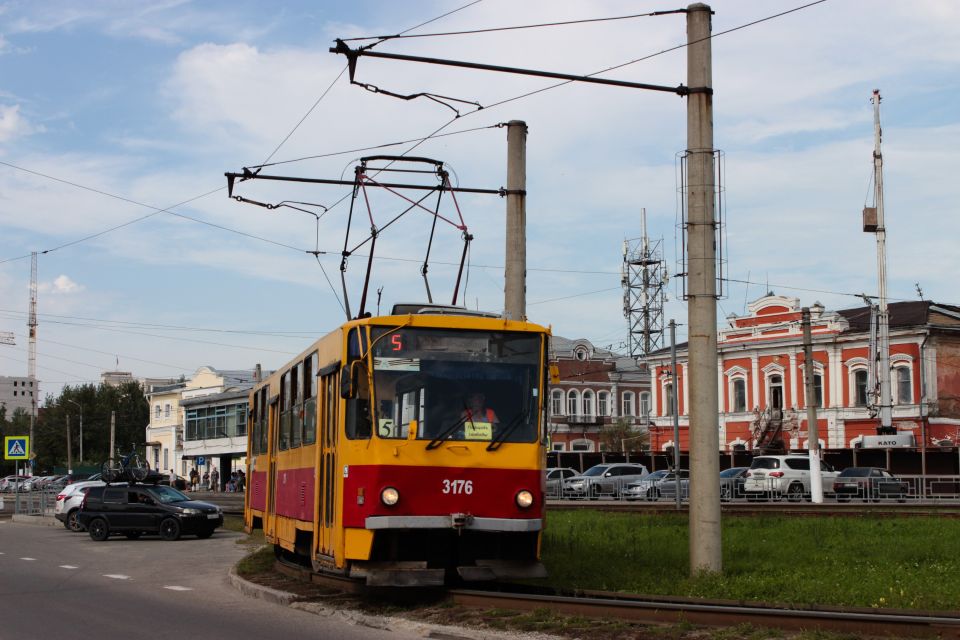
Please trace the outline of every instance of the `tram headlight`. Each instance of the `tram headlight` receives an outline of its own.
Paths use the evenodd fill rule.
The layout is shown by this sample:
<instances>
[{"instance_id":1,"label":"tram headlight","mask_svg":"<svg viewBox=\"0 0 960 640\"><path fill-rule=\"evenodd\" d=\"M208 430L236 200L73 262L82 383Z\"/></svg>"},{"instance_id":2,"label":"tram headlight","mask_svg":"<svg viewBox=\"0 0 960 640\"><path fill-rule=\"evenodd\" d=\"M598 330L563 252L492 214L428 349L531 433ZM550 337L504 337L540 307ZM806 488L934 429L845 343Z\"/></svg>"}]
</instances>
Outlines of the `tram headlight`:
<instances>
[{"instance_id":1,"label":"tram headlight","mask_svg":"<svg viewBox=\"0 0 960 640\"><path fill-rule=\"evenodd\" d=\"M380 497L384 505L388 506L392 506L397 504L399 500L399 493L394 487L386 487L381 492Z\"/></svg>"},{"instance_id":2,"label":"tram headlight","mask_svg":"<svg viewBox=\"0 0 960 640\"><path fill-rule=\"evenodd\" d=\"M516 494L515 499L517 506L524 509L528 508L534 503L534 498L531 492L526 490L521 490Z\"/></svg>"}]
</instances>

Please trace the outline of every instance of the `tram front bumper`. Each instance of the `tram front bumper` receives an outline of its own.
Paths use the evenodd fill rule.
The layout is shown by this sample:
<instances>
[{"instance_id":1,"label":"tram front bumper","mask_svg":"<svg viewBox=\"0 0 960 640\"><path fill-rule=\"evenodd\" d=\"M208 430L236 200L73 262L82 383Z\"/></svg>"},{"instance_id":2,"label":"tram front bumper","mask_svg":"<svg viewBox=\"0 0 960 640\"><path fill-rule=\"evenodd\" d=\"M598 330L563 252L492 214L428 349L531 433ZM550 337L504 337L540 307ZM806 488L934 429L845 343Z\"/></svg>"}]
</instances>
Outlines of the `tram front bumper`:
<instances>
[{"instance_id":1,"label":"tram front bumper","mask_svg":"<svg viewBox=\"0 0 960 640\"><path fill-rule=\"evenodd\" d=\"M541 531L543 523L541 519L518 519L475 517L469 514L455 513L455 514L432 516L370 516L365 519L365 528L369 530L396 529L460 529L497 532L526 532Z\"/></svg>"}]
</instances>

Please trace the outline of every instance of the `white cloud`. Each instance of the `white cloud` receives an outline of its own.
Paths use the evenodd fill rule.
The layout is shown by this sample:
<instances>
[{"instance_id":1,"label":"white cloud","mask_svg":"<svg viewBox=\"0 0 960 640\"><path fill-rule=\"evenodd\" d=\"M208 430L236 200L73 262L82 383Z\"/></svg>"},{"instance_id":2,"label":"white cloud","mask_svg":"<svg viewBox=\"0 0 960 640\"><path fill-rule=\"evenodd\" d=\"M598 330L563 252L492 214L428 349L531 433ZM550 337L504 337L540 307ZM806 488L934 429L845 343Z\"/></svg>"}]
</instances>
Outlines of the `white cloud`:
<instances>
[{"instance_id":1,"label":"white cloud","mask_svg":"<svg viewBox=\"0 0 960 640\"><path fill-rule=\"evenodd\" d=\"M32 125L20 114L20 105L0 105L0 143L7 142L15 138L29 135L41 129Z\"/></svg>"},{"instance_id":2,"label":"white cloud","mask_svg":"<svg viewBox=\"0 0 960 640\"><path fill-rule=\"evenodd\" d=\"M38 283L38 292L41 293L55 295L71 295L84 291L85 287L75 282L67 275L61 274L52 281Z\"/></svg>"}]
</instances>

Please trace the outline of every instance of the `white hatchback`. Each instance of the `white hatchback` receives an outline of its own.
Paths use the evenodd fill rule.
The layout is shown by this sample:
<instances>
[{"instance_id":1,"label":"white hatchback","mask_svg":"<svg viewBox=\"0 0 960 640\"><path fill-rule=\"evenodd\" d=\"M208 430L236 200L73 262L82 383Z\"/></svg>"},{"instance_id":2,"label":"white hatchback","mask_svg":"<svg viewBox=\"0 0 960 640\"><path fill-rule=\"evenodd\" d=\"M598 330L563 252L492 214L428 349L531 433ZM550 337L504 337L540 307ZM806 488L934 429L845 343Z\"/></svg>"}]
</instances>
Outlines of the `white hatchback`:
<instances>
[{"instance_id":1,"label":"white hatchback","mask_svg":"<svg viewBox=\"0 0 960 640\"><path fill-rule=\"evenodd\" d=\"M81 533L84 529L76 519L76 514L79 509L88 489L94 486L104 486L104 482L96 480L94 481L82 481L66 485L62 491L58 494L54 509L54 514L57 520L61 521L68 530Z\"/></svg>"}]
</instances>

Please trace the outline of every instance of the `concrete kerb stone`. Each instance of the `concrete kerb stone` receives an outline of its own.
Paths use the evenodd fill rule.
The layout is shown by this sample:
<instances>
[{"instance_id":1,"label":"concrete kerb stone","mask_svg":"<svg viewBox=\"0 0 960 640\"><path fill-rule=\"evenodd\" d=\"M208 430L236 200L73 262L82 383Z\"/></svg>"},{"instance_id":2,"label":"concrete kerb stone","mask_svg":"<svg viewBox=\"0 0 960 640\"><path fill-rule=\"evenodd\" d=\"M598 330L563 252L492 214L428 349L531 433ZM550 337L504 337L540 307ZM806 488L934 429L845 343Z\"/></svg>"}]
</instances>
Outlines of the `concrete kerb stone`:
<instances>
[{"instance_id":1,"label":"concrete kerb stone","mask_svg":"<svg viewBox=\"0 0 960 640\"><path fill-rule=\"evenodd\" d=\"M63 527L62 523L52 516L31 515L15 514L12 517L12 522L17 523L28 524L40 526L54 526Z\"/></svg>"},{"instance_id":2,"label":"concrete kerb stone","mask_svg":"<svg viewBox=\"0 0 960 640\"><path fill-rule=\"evenodd\" d=\"M292 604L297 598L296 594L279 590L254 583L244 579L237 574L235 565L230 569L229 578L233 586L245 596L258 598L281 605L288 606Z\"/></svg>"},{"instance_id":3,"label":"concrete kerb stone","mask_svg":"<svg viewBox=\"0 0 960 640\"><path fill-rule=\"evenodd\" d=\"M384 630L402 631L425 638L441 638L455 640L484 640L491 639L514 640L521 638L528 640L564 640L558 636L538 633L525 633L521 634L485 629L472 629L428 623L396 617L373 615L350 609L340 609L323 603L299 601L296 594L260 585L246 580L238 575L235 566L230 568L229 579L232 585L245 596L257 598L317 615L332 618L345 623L370 628Z\"/></svg>"}]
</instances>

